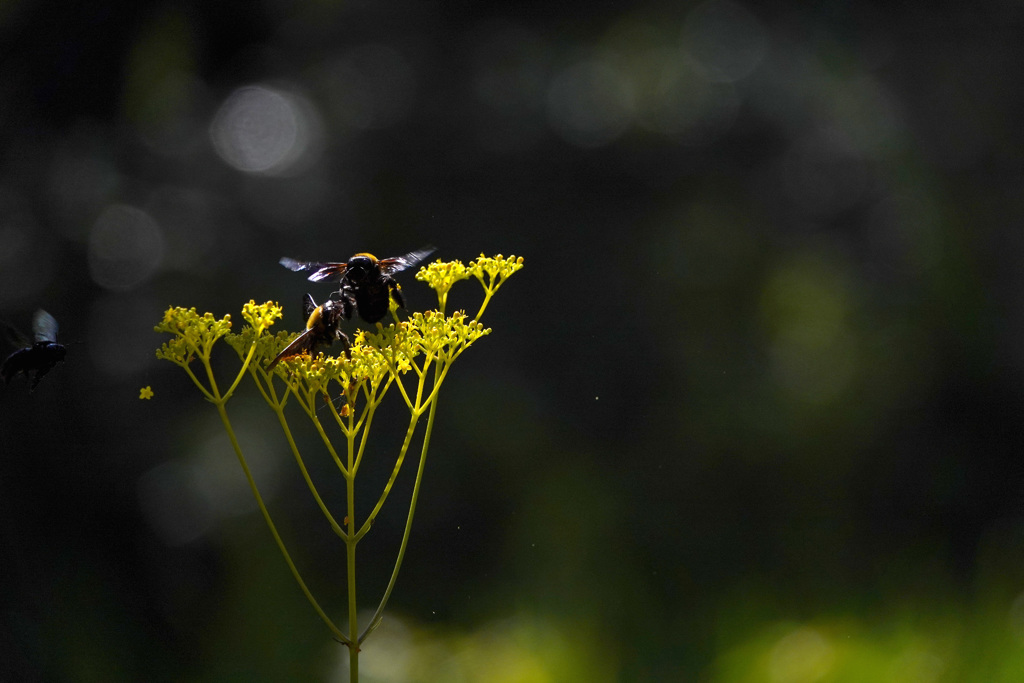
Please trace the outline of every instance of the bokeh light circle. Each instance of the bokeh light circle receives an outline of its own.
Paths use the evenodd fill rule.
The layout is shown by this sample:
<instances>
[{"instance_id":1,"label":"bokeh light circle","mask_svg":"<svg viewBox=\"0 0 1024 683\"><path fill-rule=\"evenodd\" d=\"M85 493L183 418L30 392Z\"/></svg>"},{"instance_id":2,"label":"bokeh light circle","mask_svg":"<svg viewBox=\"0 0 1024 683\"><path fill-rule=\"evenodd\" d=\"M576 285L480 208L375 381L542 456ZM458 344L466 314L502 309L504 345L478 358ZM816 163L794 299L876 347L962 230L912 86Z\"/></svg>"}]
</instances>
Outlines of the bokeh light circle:
<instances>
[{"instance_id":1,"label":"bokeh light circle","mask_svg":"<svg viewBox=\"0 0 1024 683\"><path fill-rule=\"evenodd\" d=\"M161 230L155 220L142 210L128 205L115 204L105 209L98 218L89 234L88 255L90 273L94 281L103 288L115 291L128 291L150 277L160 265L164 251L164 238Z\"/></svg>"},{"instance_id":2,"label":"bokeh light circle","mask_svg":"<svg viewBox=\"0 0 1024 683\"><path fill-rule=\"evenodd\" d=\"M732 82L742 79L754 71L764 59L767 49L767 37L761 22L745 7L730 0L710 0L693 9L688 16L683 32L683 48L700 74L711 82Z\"/></svg>"},{"instance_id":3,"label":"bokeh light circle","mask_svg":"<svg viewBox=\"0 0 1024 683\"><path fill-rule=\"evenodd\" d=\"M552 126L568 141L585 148L602 146L616 140L630 125L634 117L634 96L629 81L616 69L606 62L598 60L586 60L569 66L556 75L549 85L548 94L548 115Z\"/></svg>"},{"instance_id":4,"label":"bokeh light circle","mask_svg":"<svg viewBox=\"0 0 1024 683\"><path fill-rule=\"evenodd\" d=\"M210 136L216 152L227 164L240 171L257 174L277 175L294 171L301 161L309 161L314 157L322 137L322 127L319 117L310 103L295 93L259 85L238 88L225 100L210 125Z\"/></svg>"}]
</instances>

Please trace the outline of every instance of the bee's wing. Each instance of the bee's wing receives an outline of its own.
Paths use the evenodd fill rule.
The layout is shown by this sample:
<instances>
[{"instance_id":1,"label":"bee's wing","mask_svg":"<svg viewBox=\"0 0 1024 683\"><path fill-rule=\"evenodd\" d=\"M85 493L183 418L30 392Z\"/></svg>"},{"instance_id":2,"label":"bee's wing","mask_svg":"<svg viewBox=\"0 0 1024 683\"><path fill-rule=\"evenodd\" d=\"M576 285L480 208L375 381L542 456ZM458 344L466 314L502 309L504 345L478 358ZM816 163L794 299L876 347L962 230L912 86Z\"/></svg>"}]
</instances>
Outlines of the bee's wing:
<instances>
[{"instance_id":1,"label":"bee's wing","mask_svg":"<svg viewBox=\"0 0 1024 683\"><path fill-rule=\"evenodd\" d=\"M321 267L324 264L312 262L303 262L287 257L282 257L279 262L281 265L293 271L299 271L308 270Z\"/></svg>"},{"instance_id":2,"label":"bee's wing","mask_svg":"<svg viewBox=\"0 0 1024 683\"><path fill-rule=\"evenodd\" d=\"M424 260L436 250L435 246L429 245L421 249L409 253L404 256L382 259L379 262L383 274L388 275L399 272L416 265Z\"/></svg>"},{"instance_id":3,"label":"bee's wing","mask_svg":"<svg viewBox=\"0 0 1024 683\"><path fill-rule=\"evenodd\" d=\"M36 342L55 342L58 330L58 324L54 317L44 310L40 309L35 312L33 319L33 330Z\"/></svg>"},{"instance_id":4,"label":"bee's wing","mask_svg":"<svg viewBox=\"0 0 1024 683\"><path fill-rule=\"evenodd\" d=\"M319 281L330 278L335 278L340 279L344 274L347 268L347 262L340 263L332 262L304 262L285 257L278 262L283 266L293 271L314 271L307 279L311 281Z\"/></svg>"},{"instance_id":5,"label":"bee's wing","mask_svg":"<svg viewBox=\"0 0 1024 683\"><path fill-rule=\"evenodd\" d=\"M317 306L311 295L308 293L306 293L303 302L303 312L305 321L307 321Z\"/></svg>"},{"instance_id":6,"label":"bee's wing","mask_svg":"<svg viewBox=\"0 0 1024 683\"><path fill-rule=\"evenodd\" d=\"M312 331L307 329L300 334L281 351L271 362L266 369L269 373L281 360L305 353L309 350L309 341Z\"/></svg>"}]
</instances>

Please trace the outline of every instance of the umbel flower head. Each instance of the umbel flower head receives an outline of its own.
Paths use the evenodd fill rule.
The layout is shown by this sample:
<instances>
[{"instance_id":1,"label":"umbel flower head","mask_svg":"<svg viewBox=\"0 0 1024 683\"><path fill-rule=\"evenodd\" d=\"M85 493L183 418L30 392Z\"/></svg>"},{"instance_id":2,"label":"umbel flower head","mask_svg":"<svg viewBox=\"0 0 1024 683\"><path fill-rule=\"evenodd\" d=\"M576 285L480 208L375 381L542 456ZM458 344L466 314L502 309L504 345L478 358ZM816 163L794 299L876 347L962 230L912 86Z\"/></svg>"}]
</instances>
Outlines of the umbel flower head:
<instances>
[{"instance_id":1,"label":"umbel flower head","mask_svg":"<svg viewBox=\"0 0 1024 683\"><path fill-rule=\"evenodd\" d=\"M276 320L281 318L283 314L281 306L274 302L269 301L263 304L257 304L252 299L243 306L242 314L244 319L255 332L257 336L274 324Z\"/></svg>"},{"instance_id":2,"label":"umbel flower head","mask_svg":"<svg viewBox=\"0 0 1024 683\"><path fill-rule=\"evenodd\" d=\"M470 273L465 265L458 260L443 263L439 260L422 267L416 274L416 279L425 282L438 293L439 297L444 298L456 282L469 278Z\"/></svg>"},{"instance_id":3,"label":"umbel flower head","mask_svg":"<svg viewBox=\"0 0 1024 683\"><path fill-rule=\"evenodd\" d=\"M218 320L209 312L199 316L195 308L171 307L165 313L162 321L154 329L158 332L165 332L174 335L173 339L163 344L157 352L157 358L169 360L180 365L187 365L196 355L207 359L214 344L231 330L230 314Z\"/></svg>"},{"instance_id":4,"label":"umbel flower head","mask_svg":"<svg viewBox=\"0 0 1024 683\"><path fill-rule=\"evenodd\" d=\"M514 256L504 257L500 254L493 258L487 257L481 254L479 258L472 262L468 268L469 272L479 280L486 290L494 291L509 277L523 267L523 258Z\"/></svg>"},{"instance_id":5,"label":"umbel flower head","mask_svg":"<svg viewBox=\"0 0 1024 683\"><path fill-rule=\"evenodd\" d=\"M377 332L359 332L348 359L329 355L300 356L278 364L275 374L287 380L293 376L306 387L325 390L329 382L336 381L345 386L366 380L373 386L379 385L386 377L420 369L415 359L424 354L429 362L437 360L452 361L466 348L490 331L461 311L447 317L442 311L448 292L456 282L474 277L484 286L486 297L477 317L481 315L490 297L504 281L523 266L523 259L512 256L481 257L466 265L459 261L435 262L422 267L415 277L437 291L442 310L413 314L408 320L377 328ZM265 334L284 313L278 303L270 301L260 304L250 300L241 311L246 324L238 334L231 334L232 322L229 314L218 320L210 313L198 314L194 308L170 307L155 329L174 336L157 351L157 357L187 366L196 356L207 360L214 345L222 336L243 360L247 358L260 368L294 338L294 333Z\"/></svg>"},{"instance_id":6,"label":"umbel flower head","mask_svg":"<svg viewBox=\"0 0 1024 683\"><path fill-rule=\"evenodd\" d=\"M268 372L267 366L297 335L283 330L273 335L269 330L283 315L282 306L272 301L259 304L251 300L242 307L242 317L246 324L233 334L231 316L216 319L211 313L198 314L194 308L171 307L155 330L173 335L157 352L157 356L186 367L197 357L208 363L214 344L223 337L243 362L243 369L268 382L274 377L281 379L292 391L309 399L314 393L345 393L351 401L361 386L370 397L411 371L421 378L432 363L442 372L467 348L491 331L461 311L447 316L444 311L447 295L455 283L475 277L484 288L485 298L475 318L481 316L491 296L506 279L522 267L523 258L498 256L492 257L481 256L467 264L457 261L431 263L421 268L416 277L434 289L438 296L440 310L413 313L408 319L357 333L348 355L306 354L284 359ZM238 383L237 379L223 397L226 401ZM403 395L411 407L414 402L403 390ZM212 390L207 396L218 396Z\"/></svg>"},{"instance_id":7,"label":"umbel flower head","mask_svg":"<svg viewBox=\"0 0 1024 683\"><path fill-rule=\"evenodd\" d=\"M467 348L492 330L474 321L468 321L462 311L446 317L436 310L423 313L414 313L409 320L379 327L377 332L359 332L347 355L302 355L287 359L277 365L272 374L282 379L300 394L331 393L333 388L348 393L365 384L371 393L387 382L411 371L421 375L430 363L450 363ZM253 348L255 366L262 369L263 361L273 358L289 342L292 334L284 332L273 335L257 335L255 330L248 326L239 334L227 334L226 341L243 358Z\"/></svg>"},{"instance_id":8,"label":"umbel flower head","mask_svg":"<svg viewBox=\"0 0 1024 683\"><path fill-rule=\"evenodd\" d=\"M436 261L421 268L416 275L417 279L425 282L438 293L439 311L445 312L448 293L456 282L475 276L484 288L485 298L475 318L480 319L491 297L505 280L524 266L522 257L508 256L487 257L482 255L467 265L457 260L449 262Z\"/></svg>"},{"instance_id":9,"label":"umbel flower head","mask_svg":"<svg viewBox=\"0 0 1024 683\"><path fill-rule=\"evenodd\" d=\"M475 276L486 289L495 289L506 279L523 267L523 258L513 256L505 257L499 254L495 257L487 257L482 254L478 258L466 265L457 260L449 262L436 261L421 268L416 275L417 279L425 282L439 293L447 293L456 282Z\"/></svg>"},{"instance_id":10,"label":"umbel flower head","mask_svg":"<svg viewBox=\"0 0 1024 683\"><path fill-rule=\"evenodd\" d=\"M267 329L283 316L282 306L272 300L258 305L252 299L243 306L242 315L247 324L239 334L227 334L225 340L239 355L244 360L250 350L254 350L254 359L268 357L272 358L286 343L291 334L283 330L276 335L264 334Z\"/></svg>"},{"instance_id":11,"label":"umbel flower head","mask_svg":"<svg viewBox=\"0 0 1024 683\"><path fill-rule=\"evenodd\" d=\"M296 333L269 331L284 312L277 302L249 302L242 307L243 327L233 334L231 316L216 319L211 313L198 314L194 308L169 307L155 330L172 336L157 350L157 356L180 365L207 400L214 404L269 529L302 591L335 638L350 648L350 676L357 681L359 652L365 640L379 624L406 550L438 403L435 399L453 361L489 331L479 321L490 299L502 283L523 266L522 258L497 256L493 258L483 256L465 265L459 261L430 263L416 275L438 293L439 310L413 313L400 321L392 298L393 323L358 332L347 353L287 356L269 368L278 355L298 337ZM245 376L249 376L269 407L273 410L308 488L334 534L346 544L349 633L345 633L320 606L292 560L243 454L242 440L234 432L226 405ZM381 508L388 499L407 454L419 450L419 460L405 528L391 579L369 624L359 634L355 584L355 547L371 530ZM366 448L376 409L393 386L408 408L409 424L390 476L368 514L357 520L355 480L364 458L379 457L379 450ZM321 495L289 426L289 402L298 403L345 483L345 509L342 515ZM485 291L482 304L472 320L463 310L447 315L444 306L453 284L476 277ZM227 389L222 389L210 357L217 341L223 338L243 362ZM419 420L426 420L420 449L413 448ZM154 395L148 386L139 393L143 400ZM337 448L333 440L342 435L343 447Z\"/></svg>"}]
</instances>

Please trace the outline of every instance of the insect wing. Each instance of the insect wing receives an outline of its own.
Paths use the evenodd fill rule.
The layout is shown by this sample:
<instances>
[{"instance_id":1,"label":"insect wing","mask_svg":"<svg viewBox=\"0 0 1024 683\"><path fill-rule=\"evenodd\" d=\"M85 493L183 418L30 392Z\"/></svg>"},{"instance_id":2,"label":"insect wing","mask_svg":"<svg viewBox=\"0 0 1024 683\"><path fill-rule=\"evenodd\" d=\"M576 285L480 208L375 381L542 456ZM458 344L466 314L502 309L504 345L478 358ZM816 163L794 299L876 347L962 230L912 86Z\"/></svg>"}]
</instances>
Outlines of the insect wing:
<instances>
[{"instance_id":1,"label":"insect wing","mask_svg":"<svg viewBox=\"0 0 1024 683\"><path fill-rule=\"evenodd\" d=\"M423 261L437 249L432 246L428 246L421 249L409 253L403 256L383 259L379 261L382 273L386 275L393 274L414 266Z\"/></svg>"},{"instance_id":2,"label":"insect wing","mask_svg":"<svg viewBox=\"0 0 1024 683\"><path fill-rule=\"evenodd\" d=\"M329 279L340 280L345 274L348 263L329 263L327 264L318 264L323 266L310 275L307 280L317 282Z\"/></svg>"},{"instance_id":3,"label":"insect wing","mask_svg":"<svg viewBox=\"0 0 1024 683\"><path fill-rule=\"evenodd\" d=\"M303 316L307 321L317 306L311 295L307 293L304 298L303 303Z\"/></svg>"},{"instance_id":4,"label":"insect wing","mask_svg":"<svg viewBox=\"0 0 1024 683\"><path fill-rule=\"evenodd\" d=\"M340 279L344 274L348 265L347 262L343 263L329 262L305 262L285 257L278 262L283 266L293 271L315 271L307 279L316 282L330 278L335 278Z\"/></svg>"},{"instance_id":5,"label":"insect wing","mask_svg":"<svg viewBox=\"0 0 1024 683\"><path fill-rule=\"evenodd\" d=\"M33 319L33 330L36 342L55 342L58 330L58 323L54 317L44 310L40 309L35 312Z\"/></svg>"},{"instance_id":6,"label":"insect wing","mask_svg":"<svg viewBox=\"0 0 1024 683\"><path fill-rule=\"evenodd\" d=\"M279 262L281 265L293 271L300 271L316 269L321 267L326 264L311 262L304 262L295 260L288 257L282 257Z\"/></svg>"},{"instance_id":7,"label":"insect wing","mask_svg":"<svg viewBox=\"0 0 1024 683\"><path fill-rule=\"evenodd\" d=\"M267 372L271 371L280 361L307 352L313 331L308 329L300 334L277 355L267 367Z\"/></svg>"}]
</instances>

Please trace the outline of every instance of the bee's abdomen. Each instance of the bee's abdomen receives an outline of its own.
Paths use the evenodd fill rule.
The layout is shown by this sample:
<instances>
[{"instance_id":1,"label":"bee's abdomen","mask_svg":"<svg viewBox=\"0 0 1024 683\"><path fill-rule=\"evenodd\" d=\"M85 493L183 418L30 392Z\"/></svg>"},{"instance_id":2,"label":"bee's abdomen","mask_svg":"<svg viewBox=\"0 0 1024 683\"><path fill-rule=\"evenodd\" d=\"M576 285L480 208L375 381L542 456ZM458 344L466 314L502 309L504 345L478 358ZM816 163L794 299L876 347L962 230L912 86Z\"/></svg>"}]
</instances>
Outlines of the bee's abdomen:
<instances>
[{"instance_id":1,"label":"bee's abdomen","mask_svg":"<svg viewBox=\"0 0 1024 683\"><path fill-rule=\"evenodd\" d=\"M356 307L360 317L367 322L374 323L385 317L389 310L390 292L386 285L380 286L369 286L360 288L355 292Z\"/></svg>"}]
</instances>

